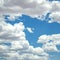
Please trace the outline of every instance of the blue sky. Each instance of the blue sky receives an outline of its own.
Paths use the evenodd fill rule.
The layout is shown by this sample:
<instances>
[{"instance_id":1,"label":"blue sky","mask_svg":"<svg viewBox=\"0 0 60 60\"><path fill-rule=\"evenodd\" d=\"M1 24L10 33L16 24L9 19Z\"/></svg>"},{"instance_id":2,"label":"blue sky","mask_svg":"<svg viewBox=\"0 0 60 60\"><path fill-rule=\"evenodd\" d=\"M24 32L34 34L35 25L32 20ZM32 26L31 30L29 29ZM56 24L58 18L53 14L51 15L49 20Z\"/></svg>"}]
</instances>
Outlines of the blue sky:
<instances>
[{"instance_id":1,"label":"blue sky","mask_svg":"<svg viewBox=\"0 0 60 60\"><path fill-rule=\"evenodd\" d=\"M60 0L29 0L31 1L26 0L22 1L24 0L17 0L19 1L13 0L14 1L10 0L1 0L0 3L0 60L14 60L12 59L17 60L60 60Z\"/></svg>"}]
</instances>

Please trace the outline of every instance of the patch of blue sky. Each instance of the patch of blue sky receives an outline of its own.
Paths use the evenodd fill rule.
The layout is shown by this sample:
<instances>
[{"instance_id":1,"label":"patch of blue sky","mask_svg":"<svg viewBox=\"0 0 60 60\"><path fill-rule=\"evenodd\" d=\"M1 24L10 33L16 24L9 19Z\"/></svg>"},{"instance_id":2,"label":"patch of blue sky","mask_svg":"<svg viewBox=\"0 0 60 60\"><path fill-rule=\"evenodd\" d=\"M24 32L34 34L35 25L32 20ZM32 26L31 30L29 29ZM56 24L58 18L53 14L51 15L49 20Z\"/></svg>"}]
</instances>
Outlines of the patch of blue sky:
<instances>
[{"instance_id":1,"label":"patch of blue sky","mask_svg":"<svg viewBox=\"0 0 60 60\"><path fill-rule=\"evenodd\" d=\"M11 21L7 19L6 20L7 23L13 24L21 22L23 22L26 28L27 27L34 28L33 32L35 33L31 33L26 30L23 31L25 31L27 40L29 40L30 44L36 47L38 46L42 46L42 44L38 44L36 43L38 39L38 37L45 34L50 35L55 34L59 34L60 32L60 24L56 23L57 22L51 23L46 22L48 21L43 21L36 19L38 18L33 18L29 16L25 15L20 16L22 17L18 17L18 19ZM48 15L50 14L47 15L45 20L48 19ZM19 21L19 19L20 19L20 20Z\"/></svg>"}]
</instances>

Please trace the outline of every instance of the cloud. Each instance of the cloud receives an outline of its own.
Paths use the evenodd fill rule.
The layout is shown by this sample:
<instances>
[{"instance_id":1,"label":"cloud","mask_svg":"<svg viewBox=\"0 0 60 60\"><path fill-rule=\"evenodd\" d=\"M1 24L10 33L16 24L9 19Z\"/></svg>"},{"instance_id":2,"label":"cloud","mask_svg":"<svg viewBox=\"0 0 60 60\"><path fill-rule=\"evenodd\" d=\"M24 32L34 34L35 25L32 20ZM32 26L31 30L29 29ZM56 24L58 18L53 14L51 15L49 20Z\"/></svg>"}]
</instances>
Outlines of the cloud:
<instances>
[{"instance_id":1,"label":"cloud","mask_svg":"<svg viewBox=\"0 0 60 60\"><path fill-rule=\"evenodd\" d=\"M27 60L25 59L32 60L41 60L39 59L44 60L48 60L49 54L48 54L45 52L44 51L41 47L38 47L34 48L34 46L31 46L26 38L25 32L24 31L25 27L23 23L24 22L17 23L13 25L10 24L5 22L5 20L1 20L2 18L1 16L0 23L0 59L13 60L13 59L16 60ZM33 57L35 58L32 58Z\"/></svg>"},{"instance_id":2,"label":"cloud","mask_svg":"<svg viewBox=\"0 0 60 60\"><path fill-rule=\"evenodd\" d=\"M60 14L60 9L59 5L60 7L60 2L58 1L53 1L52 3L52 7L50 16L48 16L52 19L51 20L47 22L51 23L54 22L60 23L60 18L59 20Z\"/></svg>"},{"instance_id":3,"label":"cloud","mask_svg":"<svg viewBox=\"0 0 60 60\"><path fill-rule=\"evenodd\" d=\"M60 39L60 34L55 34L51 35L44 35L40 36L37 42L38 43L42 43L44 45L42 46L44 50L49 51L57 51L58 52L59 51L56 46L56 45L60 45L60 41L59 43Z\"/></svg>"},{"instance_id":4,"label":"cloud","mask_svg":"<svg viewBox=\"0 0 60 60\"><path fill-rule=\"evenodd\" d=\"M13 27L12 25L8 23L2 22L0 25L1 28L0 33L0 39L7 40L17 40L22 39L20 40L26 39L22 37L25 37L25 33L23 31L25 27L24 27L22 22L18 23L20 24L15 24ZM22 27L21 28L21 26L22 26ZM18 35L18 33L19 33L19 34Z\"/></svg>"},{"instance_id":5,"label":"cloud","mask_svg":"<svg viewBox=\"0 0 60 60\"><path fill-rule=\"evenodd\" d=\"M4 2L3 0L0 0L0 7L3 6Z\"/></svg>"},{"instance_id":6,"label":"cloud","mask_svg":"<svg viewBox=\"0 0 60 60\"><path fill-rule=\"evenodd\" d=\"M56 46L56 45L53 44L55 43L46 43L45 46L44 44L42 48L47 52L59 52L59 51Z\"/></svg>"},{"instance_id":7,"label":"cloud","mask_svg":"<svg viewBox=\"0 0 60 60\"><path fill-rule=\"evenodd\" d=\"M31 33L33 33L34 28L27 27L26 29Z\"/></svg>"},{"instance_id":8,"label":"cloud","mask_svg":"<svg viewBox=\"0 0 60 60\"><path fill-rule=\"evenodd\" d=\"M24 22L17 23L13 25L10 24L5 22L4 17L4 15L8 15L11 17L8 17L8 19L13 20L15 20L16 16L20 16L21 14L25 14L30 16L33 17L44 15L48 13L48 12L52 12L51 13L50 17L53 18L54 18L53 22L59 22L59 21L60 14L59 16L60 9L58 1L57 3L53 1L52 3L48 1L44 0L38 1L40 0L29 0L31 1L26 0L22 1L24 0L17 0L19 1L15 0L11 1L13 0L0 0L0 58L2 59L11 60L15 59L13 60L48 60L49 54L44 51L58 51L57 47L55 46L59 44L60 44L60 34L48 35L44 35L40 36L39 41L38 39L38 43L42 43L45 44L41 47L43 48L39 47L34 48L34 46L31 46L26 38L25 32L24 31L25 27L23 23ZM31 28L27 27L29 28L27 30L32 33L33 32ZM58 20L56 20L54 19L58 19ZM7 44L11 43L10 44L10 45ZM56 16L57 14L57 18ZM54 7L56 8L53 8Z\"/></svg>"},{"instance_id":9,"label":"cloud","mask_svg":"<svg viewBox=\"0 0 60 60\"><path fill-rule=\"evenodd\" d=\"M59 20L60 16L60 12L52 12L54 13L50 14L49 18L50 16L51 20L47 22L51 23L55 22L60 23L60 18Z\"/></svg>"},{"instance_id":10,"label":"cloud","mask_svg":"<svg viewBox=\"0 0 60 60\"><path fill-rule=\"evenodd\" d=\"M16 60L16 59L19 60L47 60L46 56L45 58L44 56L43 58L36 55L25 53L27 54L23 54L19 56L20 55L15 52L14 52L10 53L10 55L9 59L7 57L7 60L13 60L13 59Z\"/></svg>"},{"instance_id":11,"label":"cloud","mask_svg":"<svg viewBox=\"0 0 60 60\"><path fill-rule=\"evenodd\" d=\"M15 17L13 16L18 16L23 14L28 15L32 17L35 17L41 20L43 20L43 19L46 15L47 13L51 13L49 17L53 20L47 21L50 23L55 22L60 23L59 16L60 18L59 11L60 13L60 9L59 5L60 7L60 2L58 1L53 1L51 2L47 0L40 0L42 1L36 0L30 0L32 1L24 0L25 1L19 0L18 1L14 0L13 1L11 0L6 1L8 0L1 0L0 3L1 1L0 6L0 15L8 15L12 15L12 17L10 16L11 20L14 20ZM43 14L44 16L42 19ZM39 15L40 17L41 18L38 17ZM45 19L44 18L44 20L45 20Z\"/></svg>"},{"instance_id":12,"label":"cloud","mask_svg":"<svg viewBox=\"0 0 60 60\"><path fill-rule=\"evenodd\" d=\"M42 15L48 12L50 8L50 7L49 3L44 0L40 2L42 3L38 3L38 1L36 0L30 0L32 1L24 0L25 1L20 0L16 1L17 0L12 1L12 0L7 1L5 0L3 6L5 7L1 7L0 11L1 15L2 13L5 14L10 14L8 13L12 14L10 13L14 14L17 13L15 14L19 13L22 14L20 13L32 16L41 15Z\"/></svg>"}]
</instances>

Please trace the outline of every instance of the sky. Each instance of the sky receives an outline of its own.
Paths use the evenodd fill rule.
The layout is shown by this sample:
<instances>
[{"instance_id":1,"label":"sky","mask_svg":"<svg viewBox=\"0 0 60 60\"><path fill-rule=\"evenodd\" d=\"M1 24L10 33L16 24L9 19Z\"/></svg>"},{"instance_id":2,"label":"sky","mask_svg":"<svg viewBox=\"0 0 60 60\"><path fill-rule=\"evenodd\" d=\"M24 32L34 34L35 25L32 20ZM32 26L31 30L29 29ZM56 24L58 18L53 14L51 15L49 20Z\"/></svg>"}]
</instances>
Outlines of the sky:
<instances>
[{"instance_id":1,"label":"sky","mask_svg":"<svg viewBox=\"0 0 60 60\"><path fill-rule=\"evenodd\" d=\"M0 0L0 60L14 60L12 59L17 60L60 60L60 0L29 0L31 1L25 0Z\"/></svg>"}]
</instances>

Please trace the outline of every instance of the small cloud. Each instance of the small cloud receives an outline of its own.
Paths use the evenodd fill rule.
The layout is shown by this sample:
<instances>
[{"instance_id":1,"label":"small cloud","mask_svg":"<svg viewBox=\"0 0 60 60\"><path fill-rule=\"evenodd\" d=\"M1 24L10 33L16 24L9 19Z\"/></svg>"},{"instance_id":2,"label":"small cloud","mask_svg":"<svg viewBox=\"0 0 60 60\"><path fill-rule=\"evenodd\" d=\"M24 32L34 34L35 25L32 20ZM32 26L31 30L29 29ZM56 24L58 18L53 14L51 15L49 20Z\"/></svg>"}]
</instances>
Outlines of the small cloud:
<instances>
[{"instance_id":1,"label":"small cloud","mask_svg":"<svg viewBox=\"0 0 60 60\"><path fill-rule=\"evenodd\" d=\"M33 33L34 28L27 27L26 29L31 33Z\"/></svg>"}]
</instances>

